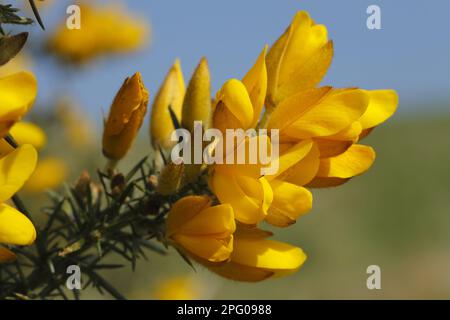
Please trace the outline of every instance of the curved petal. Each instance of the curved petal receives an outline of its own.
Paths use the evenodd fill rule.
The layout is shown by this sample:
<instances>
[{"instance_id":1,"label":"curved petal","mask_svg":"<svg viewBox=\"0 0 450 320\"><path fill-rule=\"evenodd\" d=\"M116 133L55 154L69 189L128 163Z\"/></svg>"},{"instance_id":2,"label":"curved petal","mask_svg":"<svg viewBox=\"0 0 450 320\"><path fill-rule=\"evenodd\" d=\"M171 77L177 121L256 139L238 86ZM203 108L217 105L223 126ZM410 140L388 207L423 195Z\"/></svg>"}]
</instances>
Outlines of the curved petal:
<instances>
[{"instance_id":1,"label":"curved petal","mask_svg":"<svg viewBox=\"0 0 450 320\"><path fill-rule=\"evenodd\" d=\"M320 100L326 96L332 89L331 87L324 87L320 88L316 88L300 92L288 98L281 103L277 107L271 115L268 124L268 129L280 129L280 136L283 136L284 132L296 121L303 116L303 114L318 104Z\"/></svg>"},{"instance_id":2,"label":"curved petal","mask_svg":"<svg viewBox=\"0 0 450 320\"><path fill-rule=\"evenodd\" d=\"M3 202L13 196L21 188L31 175L35 169L37 161L37 151L30 145L23 145L6 156L0 159L0 202Z\"/></svg>"},{"instance_id":3,"label":"curved petal","mask_svg":"<svg viewBox=\"0 0 450 320\"><path fill-rule=\"evenodd\" d=\"M398 104L398 96L395 90L364 90L369 95L370 99L367 110L366 111L359 120L363 129L367 129L372 128L382 123L392 116L395 112L397 108Z\"/></svg>"},{"instance_id":4,"label":"curved petal","mask_svg":"<svg viewBox=\"0 0 450 320\"><path fill-rule=\"evenodd\" d=\"M281 227L285 227L295 223L298 217L310 211L312 207L312 195L310 191L305 188L286 182L275 180L270 183L273 191L274 197L273 201L269 209L268 214L265 219L269 223L275 226Z\"/></svg>"},{"instance_id":5,"label":"curved petal","mask_svg":"<svg viewBox=\"0 0 450 320\"><path fill-rule=\"evenodd\" d=\"M234 248L231 257L231 261L242 265L275 271L282 271L282 270L294 272L303 264L306 259L306 256L300 248L292 246L286 243L265 239L236 238Z\"/></svg>"},{"instance_id":6,"label":"curved petal","mask_svg":"<svg viewBox=\"0 0 450 320\"><path fill-rule=\"evenodd\" d=\"M176 234L173 238L178 244L191 253L201 258L211 262L219 262L228 260L233 249L233 237L232 235L225 239L217 239L208 237L196 236L188 236L180 234Z\"/></svg>"},{"instance_id":7,"label":"curved petal","mask_svg":"<svg viewBox=\"0 0 450 320\"><path fill-rule=\"evenodd\" d=\"M292 147L285 151L280 155L279 159L273 160L278 162L278 170L276 174L265 177L270 181L275 179L296 164L306 157L310 152L313 146L313 142L310 140L303 140Z\"/></svg>"},{"instance_id":8,"label":"curved petal","mask_svg":"<svg viewBox=\"0 0 450 320\"><path fill-rule=\"evenodd\" d=\"M316 25L306 11L297 12L291 24L286 31L275 43L271 48L267 56L268 80L268 102L269 106L275 106L283 100L299 91L309 89L315 87L322 79L331 63L333 52L332 42L328 41L327 28L322 25Z\"/></svg>"},{"instance_id":9,"label":"curved petal","mask_svg":"<svg viewBox=\"0 0 450 320\"><path fill-rule=\"evenodd\" d=\"M32 107L37 95L37 81L34 75L29 72L20 72L1 78L0 79L0 102L2 106L0 109L0 117L1 121L8 120L18 120Z\"/></svg>"},{"instance_id":10,"label":"curved petal","mask_svg":"<svg viewBox=\"0 0 450 320\"><path fill-rule=\"evenodd\" d=\"M299 162L290 168L280 179L294 184L300 186L304 186L313 179L316 175L319 168L320 163L319 154L319 149L315 142L309 154Z\"/></svg>"},{"instance_id":11,"label":"curved petal","mask_svg":"<svg viewBox=\"0 0 450 320\"><path fill-rule=\"evenodd\" d=\"M213 190L221 203L229 203L233 207L235 219L243 223L250 224L256 224L264 219L267 213L267 209L271 202L272 193L270 187L264 178L257 179L241 176L239 177L231 175L225 174L219 171L214 171L210 179Z\"/></svg>"},{"instance_id":12,"label":"curved petal","mask_svg":"<svg viewBox=\"0 0 450 320\"><path fill-rule=\"evenodd\" d=\"M252 103L247 89L243 83L236 79L231 79L226 82L218 93L216 101L223 103L228 111L236 118L240 121L240 128L247 129L251 126L254 118L254 112ZM225 123L217 123L225 120L214 115L214 127L224 127L232 130L234 127Z\"/></svg>"},{"instance_id":13,"label":"curved petal","mask_svg":"<svg viewBox=\"0 0 450 320\"><path fill-rule=\"evenodd\" d=\"M343 141L331 140L324 138L316 138L314 140L319 149L321 159L322 158L327 158L336 156L345 152L349 148L353 145L353 141Z\"/></svg>"},{"instance_id":14,"label":"curved petal","mask_svg":"<svg viewBox=\"0 0 450 320\"><path fill-rule=\"evenodd\" d=\"M182 198L173 204L171 209L167 216L166 225L166 233L169 237L173 234L177 232L185 224L192 219L203 210L211 206L211 199L206 196L187 196Z\"/></svg>"},{"instance_id":15,"label":"curved petal","mask_svg":"<svg viewBox=\"0 0 450 320\"><path fill-rule=\"evenodd\" d=\"M350 178L363 173L369 169L375 160L375 152L371 147L355 144L350 147L346 152L334 157L321 159L319 170L317 174L318 177L333 178Z\"/></svg>"},{"instance_id":16,"label":"curved petal","mask_svg":"<svg viewBox=\"0 0 450 320\"><path fill-rule=\"evenodd\" d=\"M214 206L204 209L193 218L180 227L177 233L181 233L185 235L198 235L196 236L205 235L214 236L217 238L224 238L234 233L236 226L234 218L233 207L229 204L222 204L220 205Z\"/></svg>"},{"instance_id":17,"label":"curved petal","mask_svg":"<svg viewBox=\"0 0 450 320\"><path fill-rule=\"evenodd\" d=\"M301 116L291 125L285 131L286 135L299 139L306 139L316 137L323 137L332 135L337 133L349 126L360 118L367 108L369 97L364 91L357 89L334 89L321 99L318 104L306 110L301 110Z\"/></svg>"},{"instance_id":18,"label":"curved petal","mask_svg":"<svg viewBox=\"0 0 450 320\"><path fill-rule=\"evenodd\" d=\"M29 219L24 215L18 211L16 209L5 204L0 204L0 243L4 243L18 245L31 245L34 241L36 237L36 231L33 225Z\"/></svg>"}]
</instances>

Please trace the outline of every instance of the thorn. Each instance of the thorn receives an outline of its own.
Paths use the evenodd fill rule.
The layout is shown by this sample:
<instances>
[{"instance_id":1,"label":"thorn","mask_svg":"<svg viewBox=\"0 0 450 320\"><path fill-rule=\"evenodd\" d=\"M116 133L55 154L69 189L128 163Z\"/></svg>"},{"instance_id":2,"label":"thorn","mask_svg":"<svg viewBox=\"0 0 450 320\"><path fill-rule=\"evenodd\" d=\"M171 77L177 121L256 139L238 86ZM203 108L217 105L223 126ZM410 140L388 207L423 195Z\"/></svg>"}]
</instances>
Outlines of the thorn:
<instances>
[{"instance_id":1,"label":"thorn","mask_svg":"<svg viewBox=\"0 0 450 320\"><path fill-rule=\"evenodd\" d=\"M44 31L45 29L45 27L41 18L38 10L34 1L35 0L29 0L30 5L38 23L41 27Z\"/></svg>"}]
</instances>

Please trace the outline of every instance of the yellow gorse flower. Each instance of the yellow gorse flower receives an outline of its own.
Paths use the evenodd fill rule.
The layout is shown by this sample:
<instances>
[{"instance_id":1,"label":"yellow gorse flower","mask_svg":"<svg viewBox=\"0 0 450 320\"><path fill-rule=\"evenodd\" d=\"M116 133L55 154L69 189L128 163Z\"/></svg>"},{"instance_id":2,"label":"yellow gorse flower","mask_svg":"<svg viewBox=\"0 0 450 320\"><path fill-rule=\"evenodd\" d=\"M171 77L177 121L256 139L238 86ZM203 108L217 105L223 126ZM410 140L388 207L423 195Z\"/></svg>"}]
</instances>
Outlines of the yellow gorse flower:
<instances>
[{"instance_id":1,"label":"yellow gorse flower","mask_svg":"<svg viewBox=\"0 0 450 320\"><path fill-rule=\"evenodd\" d=\"M232 206L225 204L215 206L211 206L211 201L208 197L202 196L187 196L176 202L172 207L167 217L166 227L167 225L166 236L178 247L182 250L199 259L211 262L220 262L228 260L232 251L233 245L233 234L236 228Z\"/></svg>"},{"instance_id":2,"label":"yellow gorse flower","mask_svg":"<svg viewBox=\"0 0 450 320\"><path fill-rule=\"evenodd\" d=\"M0 137L4 137L12 126L22 118L29 110L35 101L37 94L37 81L33 74L28 72L19 72L0 78L0 101L2 102L2 106L0 110Z\"/></svg>"},{"instance_id":3,"label":"yellow gorse flower","mask_svg":"<svg viewBox=\"0 0 450 320\"><path fill-rule=\"evenodd\" d=\"M307 258L304 252L299 248L282 242L266 239L272 234L258 229L249 229L245 227L239 227L234 236L234 240L233 251L228 262L224 264L220 264L202 263L212 271L224 277L234 280L252 282L260 281L273 277L279 277L291 274L297 271L303 264Z\"/></svg>"},{"instance_id":4,"label":"yellow gorse flower","mask_svg":"<svg viewBox=\"0 0 450 320\"><path fill-rule=\"evenodd\" d=\"M248 159L250 145L259 145L260 138L270 142L273 129L278 130L279 156L270 160L277 163L278 171L273 174L261 175L262 163L250 164L246 158L246 164L213 164L208 171L209 187L222 205L226 205L233 218L221 219L202 211L204 207L210 208L209 200L204 197L184 197L174 205L168 217L168 237L194 259L220 275L231 279L245 281L258 281L295 272L304 263L306 256L301 249L287 244L267 239L270 234L257 228L260 222L265 221L277 227L286 227L296 222L298 218L311 210L313 201L312 193L306 188L337 186L368 170L374 161L376 152L370 147L359 144L373 129L391 117L397 108L398 96L394 90L368 90L352 88L317 87L331 63L333 52L333 44L328 38L326 27L315 23L306 12L298 12L288 28L269 50L265 47L255 63L242 80L234 79L228 80L216 94L212 109L212 127L225 133L227 129L245 130L259 128L268 129L267 136L246 137L232 145L223 146L224 158L232 151L244 150ZM183 109L182 124L191 130L193 121L208 119ZM201 109L203 115L208 115L207 104L191 98L189 110ZM185 231L174 232L176 221L181 225L189 221L193 227ZM219 240L220 245L210 241L211 235L216 242L216 235L226 236L227 241ZM237 231L231 227L230 219L238 221ZM183 174L183 166L177 166L178 172ZM261 119L261 112L265 106L265 112Z\"/></svg>"},{"instance_id":5,"label":"yellow gorse flower","mask_svg":"<svg viewBox=\"0 0 450 320\"><path fill-rule=\"evenodd\" d=\"M48 45L49 49L59 56L66 60L80 63L87 62L97 57L110 54L121 53L127 53L138 49L144 46L147 40L149 32L149 26L145 21L129 15L123 7L115 5L102 5L96 7L84 2L80 7L82 17L80 29L68 29L65 24L61 24L55 32L48 40Z\"/></svg>"},{"instance_id":6,"label":"yellow gorse flower","mask_svg":"<svg viewBox=\"0 0 450 320\"><path fill-rule=\"evenodd\" d=\"M131 77L126 79L117 94L111 106L108 118L106 119L103 135L103 152L106 157L112 160L119 160L124 157L133 143L136 136L142 124L147 108L149 95L142 81L140 73L137 73Z\"/></svg>"}]
</instances>

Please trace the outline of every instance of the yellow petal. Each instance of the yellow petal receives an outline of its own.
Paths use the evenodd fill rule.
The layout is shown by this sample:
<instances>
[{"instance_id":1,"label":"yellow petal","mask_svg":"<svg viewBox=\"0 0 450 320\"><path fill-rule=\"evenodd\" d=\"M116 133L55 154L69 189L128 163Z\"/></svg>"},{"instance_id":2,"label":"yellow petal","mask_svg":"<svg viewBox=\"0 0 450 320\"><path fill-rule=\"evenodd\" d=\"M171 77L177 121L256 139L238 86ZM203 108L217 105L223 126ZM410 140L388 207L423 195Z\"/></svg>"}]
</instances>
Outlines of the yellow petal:
<instances>
[{"instance_id":1,"label":"yellow petal","mask_svg":"<svg viewBox=\"0 0 450 320\"><path fill-rule=\"evenodd\" d=\"M323 158L333 157L343 153L354 143L351 141L341 141L331 140L324 138L317 138L313 140L316 142L320 152L320 157Z\"/></svg>"},{"instance_id":2,"label":"yellow petal","mask_svg":"<svg viewBox=\"0 0 450 320\"><path fill-rule=\"evenodd\" d=\"M211 105L211 84L209 68L206 58L202 58L193 75L189 83L185 96L182 111L182 126L192 132L194 129L194 121L202 121L203 127L206 129L210 127L212 106Z\"/></svg>"},{"instance_id":3,"label":"yellow petal","mask_svg":"<svg viewBox=\"0 0 450 320\"><path fill-rule=\"evenodd\" d=\"M4 136L13 124L17 121L30 109L36 98L37 94L37 81L33 74L28 72L20 72L4 77L0 78L0 103L2 106L0 109L0 136Z\"/></svg>"},{"instance_id":4,"label":"yellow petal","mask_svg":"<svg viewBox=\"0 0 450 320\"><path fill-rule=\"evenodd\" d=\"M310 211L312 207L312 193L305 188L286 182L275 180L270 183L273 191L273 201L269 209L268 214L265 220L272 225L280 227L285 227L295 223L298 217Z\"/></svg>"},{"instance_id":5,"label":"yellow petal","mask_svg":"<svg viewBox=\"0 0 450 320\"><path fill-rule=\"evenodd\" d=\"M337 133L344 129L360 118L365 111L369 101L368 95L361 90L355 89L335 89L321 99L319 103L311 108L306 109L301 109L298 111L301 115L296 121L285 130L286 135L299 139L306 139L314 137L320 137L329 136Z\"/></svg>"},{"instance_id":6,"label":"yellow petal","mask_svg":"<svg viewBox=\"0 0 450 320\"><path fill-rule=\"evenodd\" d=\"M226 111L228 112L239 121L238 128L247 129L251 127L254 117L254 113L253 106L246 87L242 82L236 79L231 79L226 82L216 96L216 100L217 104L216 109L219 108L219 112L222 104ZM213 122L214 128L222 129L236 129L236 123L230 123L224 115L214 113Z\"/></svg>"},{"instance_id":7,"label":"yellow petal","mask_svg":"<svg viewBox=\"0 0 450 320\"><path fill-rule=\"evenodd\" d=\"M308 155L296 164L289 169L288 169L286 173L279 178L285 181L292 183L299 186L304 186L313 179L316 175L319 168L320 162L319 155L319 151L316 142L311 149Z\"/></svg>"},{"instance_id":8,"label":"yellow petal","mask_svg":"<svg viewBox=\"0 0 450 320\"><path fill-rule=\"evenodd\" d=\"M0 204L0 243L4 243L18 245L31 245L34 241L36 237L36 231L33 225L29 219L21 213L15 209L5 204Z\"/></svg>"},{"instance_id":9,"label":"yellow petal","mask_svg":"<svg viewBox=\"0 0 450 320\"><path fill-rule=\"evenodd\" d=\"M278 161L279 168L276 174L268 176L266 177L270 182L285 172L290 168L299 162L307 156L310 152L313 146L313 142L310 140L305 140L298 143L287 150L280 155L279 159L273 161Z\"/></svg>"},{"instance_id":10,"label":"yellow petal","mask_svg":"<svg viewBox=\"0 0 450 320\"><path fill-rule=\"evenodd\" d=\"M235 139L234 145L232 146L225 143L225 149L226 147L224 158L222 164L216 164L213 169L221 172L232 175L247 176L255 178L259 178L262 174L264 168L266 168L269 164L262 164L260 153L266 153L269 157L271 154L271 143L270 138L266 135L259 135L255 136L245 136L243 140ZM227 164L227 157L232 160L233 164ZM269 161L272 159L267 159L265 160Z\"/></svg>"},{"instance_id":11,"label":"yellow petal","mask_svg":"<svg viewBox=\"0 0 450 320\"><path fill-rule=\"evenodd\" d=\"M0 247L0 264L5 263L7 263L15 261L16 257L16 255L11 251L4 247Z\"/></svg>"},{"instance_id":12,"label":"yellow petal","mask_svg":"<svg viewBox=\"0 0 450 320\"><path fill-rule=\"evenodd\" d=\"M271 107L278 105L284 99L300 91L312 88L319 84L331 63L333 52L332 42L328 41L326 26L320 25L316 25L306 11L297 12L291 24L282 36L276 41L267 54L268 84L268 106Z\"/></svg>"},{"instance_id":13,"label":"yellow petal","mask_svg":"<svg viewBox=\"0 0 450 320\"><path fill-rule=\"evenodd\" d=\"M320 167L317 176L320 177L331 178L329 177L338 178L350 178L363 173L369 169L375 160L375 152L371 147L355 144L350 147L347 151L337 156L329 158L320 159Z\"/></svg>"},{"instance_id":14,"label":"yellow petal","mask_svg":"<svg viewBox=\"0 0 450 320\"><path fill-rule=\"evenodd\" d=\"M250 127L254 127L257 123L259 119L265 100L267 89L267 72L265 60L266 50L267 52L267 46L265 46L253 67L249 71L245 76L242 81L246 87L250 97L253 107L253 121Z\"/></svg>"},{"instance_id":15,"label":"yellow petal","mask_svg":"<svg viewBox=\"0 0 450 320\"><path fill-rule=\"evenodd\" d=\"M151 114L150 132L153 146L157 149L158 145L164 149L169 149L177 142L171 141L171 136L175 128L169 111L169 107L172 109L179 122L181 122L182 108L185 91L185 86L179 60L177 59L172 67L169 71L163 83L156 96L152 107Z\"/></svg>"},{"instance_id":16,"label":"yellow petal","mask_svg":"<svg viewBox=\"0 0 450 320\"><path fill-rule=\"evenodd\" d=\"M368 129L376 126L382 123L392 116L395 112L397 108L398 102L398 96L395 90L366 90L365 92L369 95L370 101L368 107L366 111L359 120L361 124L363 129Z\"/></svg>"},{"instance_id":17,"label":"yellow petal","mask_svg":"<svg viewBox=\"0 0 450 320\"><path fill-rule=\"evenodd\" d=\"M21 188L31 175L36 167L37 159L37 151L30 145L24 145L0 159L0 203L10 198Z\"/></svg>"},{"instance_id":18,"label":"yellow petal","mask_svg":"<svg viewBox=\"0 0 450 320\"><path fill-rule=\"evenodd\" d=\"M166 224L167 228L166 233L169 237L178 231L185 224L192 219L203 210L211 206L211 198L204 196L187 196L182 198L173 204L167 217Z\"/></svg>"},{"instance_id":19,"label":"yellow petal","mask_svg":"<svg viewBox=\"0 0 450 320\"><path fill-rule=\"evenodd\" d=\"M264 178L257 179L244 176L236 176L225 174L219 171L214 171L210 179L211 186L221 203L229 203L233 208L236 220L248 224L256 224L264 219L267 213L267 210L272 200L272 191L266 179Z\"/></svg>"},{"instance_id":20,"label":"yellow petal","mask_svg":"<svg viewBox=\"0 0 450 320\"><path fill-rule=\"evenodd\" d=\"M324 87L320 88L316 88L300 92L280 103L271 115L268 124L268 129L279 129L281 135L294 123L298 120L309 110L313 108L328 94L332 91L332 87Z\"/></svg>"},{"instance_id":21,"label":"yellow petal","mask_svg":"<svg viewBox=\"0 0 450 320\"><path fill-rule=\"evenodd\" d=\"M200 236L214 235L216 237L226 237L234 233L236 227L234 217L233 208L228 204L222 204L204 209L194 217L179 228L177 232L187 235Z\"/></svg>"},{"instance_id":22,"label":"yellow petal","mask_svg":"<svg viewBox=\"0 0 450 320\"><path fill-rule=\"evenodd\" d=\"M185 249L196 256L207 260L211 262L220 262L228 260L233 249L233 237L232 235L225 239L217 239L205 236L190 236L178 234L173 237L175 241Z\"/></svg>"},{"instance_id":23,"label":"yellow petal","mask_svg":"<svg viewBox=\"0 0 450 320\"><path fill-rule=\"evenodd\" d=\"M359 121L355 121L345 128L335 134L325 137L325 139L340 141L350 141L348 140L355 142L357 141L359 136L362 132L362 127Z\"/></svg>"},{"instance_id":24,"label":"yellow petal","mask_svg":"<svg viewBox=\"0 0 450 320\"><path fill-rule=\"evenodd\" d=\"M265 239L236 238L234 248L231 256L231 260L236 263L247 266L270 270L276 273L279 271L289 271L294 272L303 264L307 257L301 249L290 245L286 243Z\"/></svg>"}]
</instances>

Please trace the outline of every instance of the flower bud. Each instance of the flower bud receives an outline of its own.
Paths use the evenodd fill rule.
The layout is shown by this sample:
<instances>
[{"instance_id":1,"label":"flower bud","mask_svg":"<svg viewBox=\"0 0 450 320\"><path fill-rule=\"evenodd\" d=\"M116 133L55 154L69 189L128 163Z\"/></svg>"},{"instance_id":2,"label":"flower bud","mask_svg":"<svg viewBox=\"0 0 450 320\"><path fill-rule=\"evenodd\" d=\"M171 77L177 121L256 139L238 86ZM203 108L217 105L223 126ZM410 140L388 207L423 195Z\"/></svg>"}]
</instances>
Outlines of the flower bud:
<instances>
[{"instance_id":1,"label":"flower bud","mask_svg":"<svg viewBox=\"0 0 450 320\"><path fill-rule=\"evenodd\" d=\"M120 160L125 156L132 144L142 124L147 108L149 95L142 81L140 73L137 73L130 78L127 78L117 94L112 104L108 118L105 124L103 135L103 152L105 156L111 160Z\"/></svg>"},{"instance_id":2,"label":"flower bud","mask_svg":"<svg viewBox=\"0 0 450 320\"><path fill-rule=\"evenodd\" d=\"M185 93L185 85L179 61L178 58L175 63L169 71L160 89L155 98L151 111L150 128L150 132L152 144L157 151L159 146L163 149L169 149L176 143L171 140L171 136L175 128L173 122L169 109L170 107L177 118L178 122L180 122L182 113L183 100Z\"/></svg>"},{"instance_id":3,"label":"flower bud","mask_svg":"<svg viewBox=\"0 0 450 320\"><path fill-rule=\"evenodd\" d=\"M210 77L208 65L206 58L202 58L193 75L189 83L184 100L182 114L182 126L191 132L194 130L194 121L202 121L203 128L209 128L211 119L211 100Z\"/></svg>"}]
</instances>

